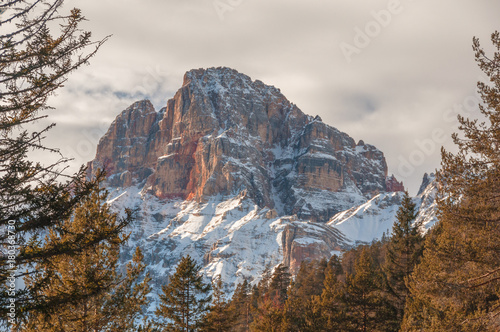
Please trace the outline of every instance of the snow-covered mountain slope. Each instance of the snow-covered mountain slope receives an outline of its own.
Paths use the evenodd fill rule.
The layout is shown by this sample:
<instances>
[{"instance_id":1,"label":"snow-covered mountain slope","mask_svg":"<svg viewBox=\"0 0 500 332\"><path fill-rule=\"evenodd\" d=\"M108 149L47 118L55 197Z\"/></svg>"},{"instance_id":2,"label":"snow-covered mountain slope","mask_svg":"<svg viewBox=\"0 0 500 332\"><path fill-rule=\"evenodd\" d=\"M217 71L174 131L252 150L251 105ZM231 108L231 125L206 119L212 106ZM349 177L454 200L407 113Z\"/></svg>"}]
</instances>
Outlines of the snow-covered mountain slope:
<instances>
[{"instance_id":1,"label":"snow-covered mountain slope","mask_svg":"<svg viewBox=\"0 0 500 332\"><path fill-rule=\"evenodd\" d=\"M365 203L337 214L327 224L339 230L349 239L355 243L368 243L376 239L381 239L384 233L388 236L390 235L397 211L401 203L403 192L397 192L393 193L385 193L377 195ZM422 231L426 231L435 224L437 207L436 201L437 187L434 174L429 175L425 174L419 193L412 199L418 210L417 222L421 222L424 227Z\"/></svg>"},{"instance_id":2,"label":"snow-covered mountain slope","mask_svg":"<svg viewBox=\"0 0 500 332\"><path fill-rule=\"evenodd\" d=\"M137 187L129 187L125 189L116 189L110 193L109 204L117 211L123 211L125 207L138 209L138 217L129 227L130 239L121 252L123 264L130 259L137 245L142 249L147 270L151 275L153 289L159 290L163 284L168 283L168 276L173 273L180 258L188 254L202 266L202 272L207 279L220 275L230 293L236 285L246 279L252 283L257 283L266 268L271 270L282 262L287 262L293 271L299 268L302 259L318 259L331 256L348 248L348 240L338 231L323 224L306 222L293 216L279 217L274 209L260 208L244 191L232 198L213 197L206 202L186 201L177 199L165 201L142 191ZM155 307L158 293L153 292L151 309Z\"/></svg>"},{"instance_id":3,"label":"snow-covered mountain slope","mask_svg":"<svg viewBox=\"0 0 500 332\"><path fill-rule=\"evenodd\" d=\"M202 271L207 279L220 275L224 281L228 292L232 292L237 284L245 279L254 284L259 281L265 269L272 269L281 263L287 264L295 273L303 260L327 258L334 254L339 254L357 244L370 242L381 237L383 233L389 234L402 198L403 192L378 194L365 203L339 213L327 224L299 220L296 216L279 216L276 210L258 206L245 191L231 198L216 196L204 202L188 201L180 199L160 199L152 195L139 186L111 189L108 203L117 211L122 211L126 208L138 209L138 217L129 227L130 239L122 251L121 258L123 264L130 260L137 245L142 249L147 270L151 275L153 289L151 311L156 307L158 293L162 285L168 282L169 275L174 272L180 257L190 254L202 267ZM418 220L422 220L426 230L435 223L435 202L436 186L433 175L425 174L424 185L414 201L419 209Z\"/></svg>"},{"instance_id":4,"label":"snow-covered mountain slope","mask_svg":"<svg viewBox=\"0 0 500 332\"><path fill-rule=\"evenodd\" d=\"M422 231L425 232L435 225L437 221L437 200L438 184L436 181L436 177L434 173L429 174L425 173L423 179L422 184L417 195L414 199L416 205L419 212L417 217L416 222L420 222L424 227Z\"/></svg>"},{"instance_id":5,"label":"snow-covered mountain slope","mask_svg":"<svg viewBox=\"0 0 500 332\"><path fill-rule=\"evenodd\" d=\"M334 216L327 224L344 233L354 244L359 242L368 243L375 239L381 239L384 234L389 235L394 222L396 213L400 205L403 194L402 192L397 192L393 193L385 193L377 195L365 203L342 212Z\"/></svg>"}]
</instances>

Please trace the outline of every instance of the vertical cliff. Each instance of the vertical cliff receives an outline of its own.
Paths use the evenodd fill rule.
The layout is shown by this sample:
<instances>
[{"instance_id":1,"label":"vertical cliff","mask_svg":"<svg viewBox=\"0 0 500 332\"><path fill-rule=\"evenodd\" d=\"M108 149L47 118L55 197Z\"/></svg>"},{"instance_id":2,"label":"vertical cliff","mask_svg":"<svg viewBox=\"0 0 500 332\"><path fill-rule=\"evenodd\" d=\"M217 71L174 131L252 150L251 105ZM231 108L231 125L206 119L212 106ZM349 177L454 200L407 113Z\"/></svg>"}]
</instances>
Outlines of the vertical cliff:
<instances>
[{"instance_id":1,"label":"vertical cliff","mask_svg":"<svg viewBox=\"0 0 500 332\"><path fill-rule=\"evenodd\" d=\"M156 112L149 101L136 102L117 117L99 144L95 160L90 164L90 168L105 167L108 171L110 185L114 187L140 186L158 198L180 198L202 202L215 195L230 196L245 190L259 206L273 208L281 215L295 214L304 219L325 222L335 214L387 189L386 181L387 167L383 153L374 147L361 141L357 144L351 137L324 123L318 117L314 118L305 114L281 94L280 90L228 68L195 69L186 73L182 86L162 110Z\"/></svg>"}]
</instances>

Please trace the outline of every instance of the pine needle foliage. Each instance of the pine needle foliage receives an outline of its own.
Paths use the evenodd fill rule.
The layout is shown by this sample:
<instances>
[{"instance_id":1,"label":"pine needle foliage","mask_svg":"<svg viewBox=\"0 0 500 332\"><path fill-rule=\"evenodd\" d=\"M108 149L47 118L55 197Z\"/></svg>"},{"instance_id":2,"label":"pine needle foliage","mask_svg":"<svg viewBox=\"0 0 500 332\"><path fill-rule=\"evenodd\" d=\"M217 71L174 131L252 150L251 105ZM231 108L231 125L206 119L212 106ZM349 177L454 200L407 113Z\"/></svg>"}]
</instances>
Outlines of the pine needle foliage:
<instances>
[{"instance_id":1,"label":"pine needle foliage","mask_svg":"<svg viewBox=\"0 0 500 332\"><path fill-rule=\"evenodd\" d=\"M496 32L490 37L495 50L492 56L487 56L476 37L473 41L476 62L490 81L478 83L478 90L482 99L479 109L482 119L469 119L462 116L458 116L460 133L453 134L454 142L458 148L457 154L442 150L442 171L437 175L441 187L439 194L439 223L426 240L423 261L417 268L410 283L411 296L405 316L403 328L409 331L441 331L445 330L462 331L498 331L500 327L500 33Z\"/></svg>"},{"instance_id":2,"label":"pine needle foliage","mask_svg":"<svg viewBox=\"0 0 500 332\"><path fill-rule=\"evenodd\" d=\"M393 226L391 236L387 243L387 250L384 268L388 289L389 297L397 312L397 324L401 324L403 318L406 300L409 295L409 290L406 284L407 280L414 270L420 261L423 250L423 236L421 233L421 225L416 222L417 213L416 206L407 192L405 192L401 205L396 214L396 220Z\"/></svg>"},{"instance_id":3,"label":"pine needle foliage","mask_svg":"<svg viewBox=\"0 0 500 332\"><path fill-rule=\"evenodd\" d=\"M182 258L176 269L176 271L171 277L168 284L162 287L162 293L160 296L161 303L155 313L159 320L158 325L164 331L171 331L188 332L197 330L206 311L211 298L208 294L210 290L210 285L204 283L200 274L200 268L191 257L188 255Z\"/></svg>"},{"instance_id":4,"label":"pine needle foliage","mask_svg":"<svg viewBox=\"0 0 500 332\"><path fill-rule=\"evenodd\" d=\"M2 29L0 36L0 229L0 244L3 250L15 252L15 263L10 262L7 255L0 256L0 284L4 285L9 277L18 280L34 272L34 266L44 260L82 250L84 245L92 245L107 238L106 232L93 234L93 240L80 243L61 243L50 246L43 246L43 238L48 231L57 228L70 217L83 198L87 196L95 189L102 177L87 182L83 168L75 175L63 174L67 159L61 156L58 149L45 146L42 140L54 124L38 130L33 124L46 116L51 107L48 103L50 97L60 89L70 74L89 61L106 39L93 43L90 32L80 30L80 25L85 19L78 8L64 14L61 0L11 0L0 3L0 25ZM29 288L15 290L16 320L31 311L51 306L35 296L39 290ZM0 287L0 320L5 322L11 298L6 287ZM57 161L48 165L31 160L27 155L35 150L60 157Z\"/></svg>"},{"instance_id":5,"label":"pine needle foliage","mask_svg":"<svg viewBox=\"0 0 500 332\"><path fill-rule=\"evenodd\" d=\"M36 265L36 273L26 278L27 287L37 292L37 298L43 299L43 303L50 303L49 307L43 306L29 314L26 320L21 326L23 331L79 331L83 332L98 331L136 331L135 323L147 302L146 296L150 291L148 275L140 283L139 280L145 269L142 252L137 248L131 262L127 264L125 274L119 271L119 259L120 247L128 238L122 234L113 232L123 222L116 214L111 212L106 202L107 193L103 188L95 191L77 207L72 218L67 219L57 230L51 230L45 241L48 246L66 242L73 242L75 234L84 233L90 235L80 240L92 242L92 234L104 230L110 235L107 239L91 246L76 254L62 255L41 262Z\"/></svg>"}]
</instances>

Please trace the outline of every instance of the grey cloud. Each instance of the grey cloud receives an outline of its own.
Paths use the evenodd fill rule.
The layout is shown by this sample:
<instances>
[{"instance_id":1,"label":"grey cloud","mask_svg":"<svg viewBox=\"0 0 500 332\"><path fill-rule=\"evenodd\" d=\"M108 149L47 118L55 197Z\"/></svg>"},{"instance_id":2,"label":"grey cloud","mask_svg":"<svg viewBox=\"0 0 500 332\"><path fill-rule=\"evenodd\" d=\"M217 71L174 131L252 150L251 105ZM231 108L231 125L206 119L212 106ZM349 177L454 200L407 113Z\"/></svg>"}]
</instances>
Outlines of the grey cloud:
<instances>
[{"instance_id":1,"label":"grey cloud","mask_svg":"<svg viewBox=\"0 0 500 332\"><path fill-rule=\"evenodd\" d=\"M90 127L101 133L117 114L137 98L150 97L157 108L162 107L181 85L184 72L192 68L216 66L227 66L280 88L283 93L306 113L321 116L324 121L348 133L356 140L361 139L380 148L386 154L390 170L404 180L414 194L417 190L423 173L432 171L439 166L439 146L453 147L450 137L457 127L448 110L473 95L480 73L475 65L471 48L472 36L479 36L487 48L490 33L497 29L500 3L491 1L400 1L401 12L392 16L389 21L348 64L340 47L341 42L354 44L355 27L363 29L374 20L373 11L387 10L391 0L328 1L320 0L219 0L231 7L221 20L214 6L215 0L128 0L116 1L89 0L83 1L67 0L67 7L80 7L89 21L87 25L96 38L114 34L88 66L71 76L66 88L52 101L57 110L50 119L59 123L57 130L50 134L49 140L61 146L63 152L73 153L77 145L98 144L86 138ZM86 162L89 154L79 154L74 165ZM431 135L440 130L447 139L436 141ZM408 162L412 171L400 172ZM423 144L432 141L435 147ZM69 134L69 139L59 139Z\"/></svg>"}]
</instances>

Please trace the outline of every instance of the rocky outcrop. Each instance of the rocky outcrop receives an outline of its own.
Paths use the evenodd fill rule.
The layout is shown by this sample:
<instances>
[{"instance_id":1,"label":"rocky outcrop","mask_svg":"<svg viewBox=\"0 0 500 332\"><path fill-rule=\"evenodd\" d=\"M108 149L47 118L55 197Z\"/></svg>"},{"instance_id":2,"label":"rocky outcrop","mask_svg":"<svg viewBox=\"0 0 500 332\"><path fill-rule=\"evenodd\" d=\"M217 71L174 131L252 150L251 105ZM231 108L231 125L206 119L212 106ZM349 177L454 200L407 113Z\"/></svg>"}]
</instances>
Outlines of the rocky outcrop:
<instances>
[{"instance_id":1,"label":"rocky outcrop","mask_svg":"<svg viewBox=\"0 0 500 332\"><path fill-rule=\"evenodd\" d=\"M283 263L288 266L292 274L296 274L299 270L300 266L303 261L309 262L315 260L327 259L334 254L338 254L348 248L348 241L342 233L336 229L325 225L314 223L293 222L286 225L283 231L282 236Z\"/></svg>"},{"instance_id":2,"label":"rocky outcrop","mask_svg":"<svg viewBox=\"0 0 500 332\"><path fill-rule=\"evenodd\" d=\"M418 195L422 195L426 189L427 188L428 188L431 183L435 183L436 181L436 177L434 173L429 173L431 174L425 173L423 177L421 185L417 194Z\"/></svg>"},{"instance_id":3,"label":"rocky outcrop","mask_svg":"<svg viewBox=\"0 0 500 332\"><path fill-rule=\"evenodd\" d=\"M324 222L335 214L386 190L387 165L383 153L374 147L361 141L357 145L351 137L323 123L319 117L314 118L305 114L281 94L280 90L228 68L195 69L186 73L182 86L164 108L157 113L148 101L137 102L119 115L99 144L96 157L89 168L106 167L108 171L110 185L116 187L140 185L147 191L160 198L179 198L202 202L215 195L232 196L244 190L261 207L274 208L279 215L297 214L299 218Z\"/></svg>"},{"instance_id":4,"label":"rocky outcrop","mask_svg":"<svg viewBox=\"0 0 500 332\"><path fill-rule=\"evenodd\" d=\"M395 177L394 175L389 176L391 177L387 177L386 182L386 190L389 192L401 192L405 191L405 186L404 188L403 182L399 182Z\"/></svg>"},{"instance_id":5,"label":"rocky outcrop","mask_svg":"<svg viewBox=\"0 0 500 332\"><path fill-rule=\"evenodd\" d=\"M418 214L416 220L416 222L422 225L422 231L426 232L436 224L438 220L438 198L439 184L434 173L429 174L425 173L418 193L414 200L418 209Z\"/></svg>"},{"instance_id":6,"label":"rocky outcrop","mask_svg":"<svg viewBox=\"0 0 500 332\"><path fill-rule=\"evenodd\" d=\"M101 139L97 148L96 158L90 165L89 171L92 171L99 167L106 170L109 178L109 184L114 187L126 187L131 186L133 179L141 181L151 174L150 168L151 164L148 160L150 136L153 127L156 123L158 115L150 101L141 101L135 103L121 113L113 122L107 132Z\"/></svg>"}]
</instances>

